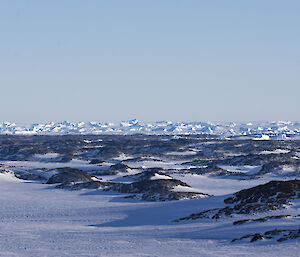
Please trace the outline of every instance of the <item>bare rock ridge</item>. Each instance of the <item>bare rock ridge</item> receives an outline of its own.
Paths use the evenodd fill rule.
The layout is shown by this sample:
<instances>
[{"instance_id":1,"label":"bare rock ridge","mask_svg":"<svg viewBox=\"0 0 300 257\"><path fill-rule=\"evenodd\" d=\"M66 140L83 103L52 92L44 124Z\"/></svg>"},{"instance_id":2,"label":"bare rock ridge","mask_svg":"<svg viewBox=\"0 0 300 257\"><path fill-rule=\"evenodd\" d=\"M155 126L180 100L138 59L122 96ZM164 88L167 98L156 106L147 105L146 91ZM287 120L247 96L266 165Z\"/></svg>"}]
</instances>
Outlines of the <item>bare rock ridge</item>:
<instances>
[{"instance_id":1,"label":"bare rock ridge","mask_svg":"<svg viewBox=\"0 0 300 257\"><path fill-rule=\"evenodd\" d=\"M235 238L230 242L234 242L244 240L248 240L252 243L259 240L269 240L274 239L278 242L282 242L288 240L295 240L300 238L300 228L298 229L286 229L280 230L276 229L262 233L248 234L239 238Z\"/></svg>"},{"instance_id":2,"label":"bare rock ridge","mask_svg":"<svg viewBox=\"0 0 300 257\"><path fill-rule=\"evenodd\" d=\"M163 179L157 179L153 180L146 178L147 179L140 180L136 182L128 183L124 184L120 183L112 185L110 189L121 193L132 194L128 197L139 199L151 201L161 201L187 199L197 198L211 196L207 194L198 192L193 192L193 189L187 184L179 180L173 178ZM178 186L181 186L185 188L189 188L192 189L188 192L177 192L173 190ZM154 173L159 175L164 176L160 173Z\"/></svg>"},{"instance_id":3,"label":"bare rock ridge","mask_svg":"<svg viewBox=\"0 0 300 257\"><path fill-rule=\"evenodd\" d=\"M300 198L300 180L296 180L282 181L271 181L265 184L254 187L247 189L242 190L234 194L234 196L226 199L223 201L227 204L234 204L244 205L250 203L255 203L259 202L266 203L273 203L275 202L281 204L281 205L287 203L288 200L296 198Z\"/></svg>"},{"instance_id":4,"label":"bare rock ridge","mask_svg":"<svg viewBox=\"0 0 300 257\"><path fill-rule=\"evenodd\" d=\"M65 167L67 168L58 168L57 171L58 173L50 177L48 181L47 180L47 184L65 183L70 182L88 182L93 181L92 177L86 172L82 170L78 169L71 168Z\"/></svg>"},{"instance_id":5,"label":"bare rock ridge","mask_svg":"<svg viewBox=\"0 0 300 257\"><path fill-rule=\"evenodd\" d=\"M220 219L225 216L229 216L231 217L235 214L252 214L259 213L285 208L285 205L289 204L291 200L300 199L300 180L296 180L282 181L271 181L265 184L254 187L247 189L242 190L234 194L230 197L224 200L224 203L228 205L227 207L206 210L199 213L192 214L186 217L175 220L177 221L188 220L192 220L202 218Z\"/></svg>"}]
</instances>

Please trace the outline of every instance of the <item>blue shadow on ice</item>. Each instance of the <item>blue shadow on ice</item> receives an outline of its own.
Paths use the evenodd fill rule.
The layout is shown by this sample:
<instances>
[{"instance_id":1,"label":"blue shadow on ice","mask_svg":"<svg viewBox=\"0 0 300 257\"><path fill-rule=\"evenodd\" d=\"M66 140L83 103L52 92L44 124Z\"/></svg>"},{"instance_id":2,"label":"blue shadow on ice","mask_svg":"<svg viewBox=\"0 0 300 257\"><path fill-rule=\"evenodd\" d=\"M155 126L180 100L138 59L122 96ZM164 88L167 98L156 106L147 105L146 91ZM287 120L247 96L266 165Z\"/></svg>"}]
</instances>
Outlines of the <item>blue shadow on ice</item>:
<instances>
[{"instance_id":1,"label":"blue shadow on ice","mask_svg":"<svg viewBox=\"0 0 300 257\"><path fill-rule=\"evenodd\" d=\"M224 205L223 200L225 196L217 196L215 197L210 197L199 199L189 200L185 200L166 202L140 202L135 201L135 204L125 211L123 213L126 217L123 219L113 221L105 223L92 225L92 226L107 227L126 227L131 226L164 225L174 225L179 224L172 221L181 217L190 215L192 213L196 213L206 209L216 208ZM127 201L124 198L123 201Z\"/></svg>"}]
</instances>

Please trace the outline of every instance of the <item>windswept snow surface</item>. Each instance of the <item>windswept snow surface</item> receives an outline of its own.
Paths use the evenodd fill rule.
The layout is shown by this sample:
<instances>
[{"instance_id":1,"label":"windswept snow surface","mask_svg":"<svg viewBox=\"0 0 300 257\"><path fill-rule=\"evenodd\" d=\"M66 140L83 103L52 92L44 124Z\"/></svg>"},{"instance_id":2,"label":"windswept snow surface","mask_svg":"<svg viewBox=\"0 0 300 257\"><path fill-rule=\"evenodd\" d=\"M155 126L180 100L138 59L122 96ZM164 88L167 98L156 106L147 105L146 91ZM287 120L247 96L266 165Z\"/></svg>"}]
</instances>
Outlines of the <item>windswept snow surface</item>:
<instances>
[{"instance_id":1,"label":"windswept snow surface","mask_svg":"<svg viewBox=\"0 0 300 257\"><path fill-rule=\"evenodd\" d=\"M18 181L20 180L16 178L12 172L6 172L4 173L0 173L0 181L12 182L13 181Z\"/></svg>"},{"instance_id":2,"label":"windswept snow surface","mask_svg":"<svg viewBox=\"0 0 300 257\"><path fill-rule=\"evenodd\" d=\"M244 180L224 179L220 179L206 176L202 175L190 174L183 175L185 176L175 174L173 177L178 179L197 189L202 192L209 194L218 196L227 195L238 191L243 189L252 187L270 181L270 177L260 178L262 179Z\"/></svg>"},{"instance_id":3,"label":"windswept snow surface","mask_svg":"<svg viewBox=\"0 0 300 257\"><path fill-rule=\"evenodd\" d=\"M292 242L268 244L263 242L254 244L244 243L230 244L227 240L232 238L233 234L240 235L254 229L247 225L241 228L235 228L236 231L232 231L232 224L224 223L201 221L190 223L174 223L172 220L206 208L212 208L219 204L223 198L206 198L194 200L167 202L138 202L122 200L118 194L106 193L95 191L75 191L50 190L48 185L16 181L9 181L0 179L0 256L121 256L269 256L294 256L298 256L300 244L294 241ZM260 229L268 229L269 224L260 226ZM285 226L289 227L288 219Z\"/></svg>"},{"instance_id":4,"label":"windswept snow surface","mask_svg":"<svg viewBox=\"0 0 300 257\"><path fill-rule=\"evenodd\" d=\"M277 149L273 151L263 151L259 154L285 154L290 152L290 150L281 149Z\"/></svg>"},{"instance_id":5,"label":"windswept snow surface","mask_svg":"<svg viewBox=\"0 0 300 257\"><path fill-rule=\"evenodd\" d=\"M185 186L179 185L175 186L172 190L174 192L197 192L201 193L201 190L200 190L193 188Z\"/></svg>"},{"instance_id":6,"label":"windswept snow surface","mask_svg":"<svg viewBox=\"0 0 300 257\"><path fill-rule=\"evenodd\" d=\"M172 179L172 177L164 175L156 174L149 179L151 180L166 179Z\"/></svg>"},{"instance_id":7,"label":"windswept snow surface","mask_svg":"<svg viewBox=\"0 0 300 257\"><path fill-rule=\"evenodd\" d=\"M48 153L46 154L36 154L33 156L33 160L42 161L53 161L60 157L62 155L55 153Z\"/></svg>"}]
</instances>

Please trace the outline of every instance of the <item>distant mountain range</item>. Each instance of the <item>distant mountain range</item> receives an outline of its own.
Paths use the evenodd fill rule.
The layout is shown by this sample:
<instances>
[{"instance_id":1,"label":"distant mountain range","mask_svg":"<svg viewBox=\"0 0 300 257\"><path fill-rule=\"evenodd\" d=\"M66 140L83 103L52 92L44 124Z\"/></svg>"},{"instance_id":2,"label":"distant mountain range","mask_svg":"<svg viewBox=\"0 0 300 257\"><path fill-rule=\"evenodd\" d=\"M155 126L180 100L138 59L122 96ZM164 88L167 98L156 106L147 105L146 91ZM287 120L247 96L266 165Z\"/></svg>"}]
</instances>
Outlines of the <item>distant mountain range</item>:
<instances>
[{"instance_id":1,"label":"distant mountain range","mask_svg":"<svg viewBox=\"0 0 300 257\"><path fill-rule=\"evenodd\" d=\"M149 134L199 134L214 135L226 137L233 136L247 136L265 139L272 138L280 139L293 138L300 138L300 122L283 121L269 122L261 122L237 123L233 122L223 123L199 122L179 122L161 121L150 123L143 123L135 119L134 120L124 121L118 124L95 122L82 122L74 123L65 121L63 122L54 122L31 124L27 125L7 122L0 122L0 134L27 135L50 134L48 135L57 134L134 134L138 133Z\"/></svg>"}]
</instances>

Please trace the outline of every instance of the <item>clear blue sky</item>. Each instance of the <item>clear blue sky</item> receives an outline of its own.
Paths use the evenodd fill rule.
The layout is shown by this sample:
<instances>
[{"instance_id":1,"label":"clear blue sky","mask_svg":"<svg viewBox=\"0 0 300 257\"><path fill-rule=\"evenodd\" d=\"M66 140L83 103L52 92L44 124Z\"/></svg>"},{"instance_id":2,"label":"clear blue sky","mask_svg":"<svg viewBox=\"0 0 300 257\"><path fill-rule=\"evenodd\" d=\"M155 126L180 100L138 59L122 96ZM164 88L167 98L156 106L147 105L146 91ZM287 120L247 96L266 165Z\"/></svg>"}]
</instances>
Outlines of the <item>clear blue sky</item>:
<instances>
[{"instance_id":1,"label":"clear blue sky","mask_svg":"<svg viewBox=\"0 0 300 257\"><path fill-rule=\"evenodd\" d=\"M86 1L82 0L20 1L2 0L0 6L0 120L21 122L60 121L117 121L135 118L144 121L165 120L184 121L300 120L300 0L279 1L273 0L234 1L228 0L187 1L165 0L137 1L126 0Z\"/></svg>"}]
</instances>

